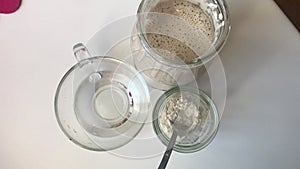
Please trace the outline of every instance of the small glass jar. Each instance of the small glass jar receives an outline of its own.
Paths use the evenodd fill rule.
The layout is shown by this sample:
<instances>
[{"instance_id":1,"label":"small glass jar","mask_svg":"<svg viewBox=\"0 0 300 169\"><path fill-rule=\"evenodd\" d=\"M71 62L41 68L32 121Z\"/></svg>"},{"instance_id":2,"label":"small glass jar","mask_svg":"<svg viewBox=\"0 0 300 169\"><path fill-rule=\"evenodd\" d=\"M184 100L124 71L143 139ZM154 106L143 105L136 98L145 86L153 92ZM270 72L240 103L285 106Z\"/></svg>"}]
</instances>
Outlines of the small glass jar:
<instances>
[{"instance_id":1,"label":"small glass jar","mask_svg":"<svg viewBox=\"0 0 300 169\"><path fill-rule=\"evenodd\" d=\"M158 100L154 108L152 118L153 116L153 127L156 134L162 143L167 146L168 144L174 129L175 123L177 123L175 129L177 133L177 137L176 142L173 149L178 152L185 153L190 153L198 151L206 147L214 138L218 130L220 116L218 112L216 107L211 99L203 92L198 89L183 87L175 87L165 92Z\"/></svg>"},{"instance_id":2,"label":"small glass jar","mask_svg":"<svg viewBox=\"0 0 300 169\"><path fill-rule=\"evenodd\" d=\"M137 12L138 13L136 27L134 31L138 35L132 37L131 43L135 66L139 72L143 75L149 85L155 88L166 90L174 86L186 84L193 81L206 72L205 67L208 66L209 62L223 47L229 34L230 29L230 25L227 6L225 0L143 0L140 5Z\"/></svg>"}]
</instances>

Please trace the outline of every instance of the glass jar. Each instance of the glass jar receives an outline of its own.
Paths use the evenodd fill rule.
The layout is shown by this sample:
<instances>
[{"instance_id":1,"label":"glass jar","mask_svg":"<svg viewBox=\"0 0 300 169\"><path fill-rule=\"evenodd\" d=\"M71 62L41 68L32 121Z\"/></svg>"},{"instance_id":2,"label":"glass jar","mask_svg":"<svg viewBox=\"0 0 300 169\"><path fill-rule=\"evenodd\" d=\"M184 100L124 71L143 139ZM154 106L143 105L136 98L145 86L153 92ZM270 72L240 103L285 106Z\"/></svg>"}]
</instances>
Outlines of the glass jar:
<instances>
[{"instance_id":1,"label":"glass jar","mask_svg":"<svg viewBox=\"0 0 300 169\"><path fill-rule=\"evenodd\" d=\"M149 85L155 88L165 90L178 85L183 85L194 81L206 72L205 67L209 65L209 61L212 60L223 47L229 34L230 29L230 25L227 6L225 1L221 0L143 0L139 6L136 26L134 31L138 35L132 37L131 42L133 56L136 69L144 76Z\"/></svg>"},{"instance_id":2,"label":"glass jar","mask_svg":"<svg viewBox=\"0 0 300 169\"><path fill-rule=\"evenodd\" d=\"M162 143L167 146L170 140L172 134L175 130L177 133L177 137L176 142L173 149L178 152L185 153L190 153L198 151L206 147L214 138L218 130L219 123L220 119L220 115L214 103L205 93L198 89L185 87L174 87L163 94L158 100L154 108L153 113L153 127L156 134Z\"/></svg>"}]
</instances>

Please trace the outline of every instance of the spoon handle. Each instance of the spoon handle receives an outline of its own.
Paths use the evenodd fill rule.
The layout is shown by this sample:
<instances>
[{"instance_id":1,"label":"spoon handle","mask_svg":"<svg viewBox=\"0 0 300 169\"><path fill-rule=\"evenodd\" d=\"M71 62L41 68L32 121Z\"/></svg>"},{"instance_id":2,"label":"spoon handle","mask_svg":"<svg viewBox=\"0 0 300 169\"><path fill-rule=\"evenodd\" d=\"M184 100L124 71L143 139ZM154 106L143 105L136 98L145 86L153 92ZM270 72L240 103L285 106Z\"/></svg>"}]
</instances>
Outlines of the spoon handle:
<instances>
[{"instance_id":1,"label":"spoon handle","mask_svg":"<svg viewBox=\"0 0 300 169\"><path fill-rule=\"evenodd\" d=\"M165 169L166 167L172 152L173 148L174 147L177 136L177 132L175 131L173 131L172 135L169 142L166 150L159 166L158 169Z\"/></svg>"}]
</instances>

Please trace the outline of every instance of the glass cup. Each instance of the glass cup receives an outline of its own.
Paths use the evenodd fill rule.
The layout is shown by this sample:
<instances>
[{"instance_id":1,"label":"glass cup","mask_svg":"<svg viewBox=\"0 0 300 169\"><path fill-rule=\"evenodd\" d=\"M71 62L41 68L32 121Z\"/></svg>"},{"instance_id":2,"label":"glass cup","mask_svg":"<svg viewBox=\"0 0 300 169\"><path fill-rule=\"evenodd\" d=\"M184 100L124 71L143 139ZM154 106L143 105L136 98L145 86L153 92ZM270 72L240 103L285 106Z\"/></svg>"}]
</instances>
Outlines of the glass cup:
<instances>
[{"instance_id":1,"label":"glass cup","mask_svg":"<svg viewBox=\"0 0 300 169\"><path fill-rule=\"evenodd\" d=\"M227 6L225 1L221 0L143 0L139 6L136 26L133 32L138 35L132 37L131 42L135 66L139 72L141 72L148 84L155 88L166 90L172 87L189 83L206 72L205 67L209 65L209 61L212 60L223 47L229 34L230 29L230 25ZM193 77L188 76L192 71Z\"/></svg>"},{"instance_id":2,"label":"glass cup","mask_svg":"<svg viewBox=\"0 0 300 169\"><path fill-rule=\"evenodd\" d=\"M146 83L140 74L131 66L119 60L108 57L92 57L85 46L81 44L74 45L74 53L78 63L71 68L64 76L60 82L55 95L55 111L58 123L63 131L70 140L84 148L97 151L103 151L115 149L124 145L133 139L139 132L143 126L148 114L150 98L148 88Z\"/></svg>"},{"instance_id":3,"label":"glass cup","mask_svg":"<svg viewBox=\"0 0 300 169\"><path fill-rule=\"evenodd\" d=\"M156 134L162 143L167 146L174 130L177 132L177 137L176 142L173 149L178 152L185 153L190 153L198 151L206 147L214 138L217 132L220 118L219 114L216 107L213 102L205 93L198 89L193 88L181 87L175 87L165 92L158 100L153 111L153 127Z\"/></svg>"}]
</instances>

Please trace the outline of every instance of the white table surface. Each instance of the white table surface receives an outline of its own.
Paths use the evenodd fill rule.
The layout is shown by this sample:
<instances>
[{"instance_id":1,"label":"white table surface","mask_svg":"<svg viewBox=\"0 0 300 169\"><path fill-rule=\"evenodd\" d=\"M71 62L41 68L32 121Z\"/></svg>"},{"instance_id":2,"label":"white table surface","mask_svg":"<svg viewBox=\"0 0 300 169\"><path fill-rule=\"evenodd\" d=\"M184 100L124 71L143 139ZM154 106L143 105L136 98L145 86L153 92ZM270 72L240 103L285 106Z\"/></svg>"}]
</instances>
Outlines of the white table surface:
<instances>
[{"instance_id":1,"label":"white table surface","mask_svg":"<svg viewBox=\"0 0 300 169\"><path fill-rule=\"evenodd\" d=\"M86 42L103 25L122 16L134 15L140 0L123 1L111 0L62 0L41 1L37 0L23 0L22 6L16 13L9 15L0 15L0 106L0 169L90 169L103 168L107 169L128 168L156 168L161 157L138 160L121 158L107 153L94 152L83 149L69 141L61 131L55 119L53 104L54 94L58 83L62 76L76 61L72 56L72 46L78 42ZM222 118L219 132L214 140L208 147L201 151L193 154L183 155L175 152L172 156L168 167L174 169L196 169L200 168L219 169L223 168L238 169L298 169L300 165L299 125L300 113L299 109L300 93L300 37L298 32L272 0L255 1L247 0L232 1L228 0L231 13L232 24L232 30L227 43L220 54L225 68L228 86L228 93L225 111Z\"/></svg>"}]
</instances>

